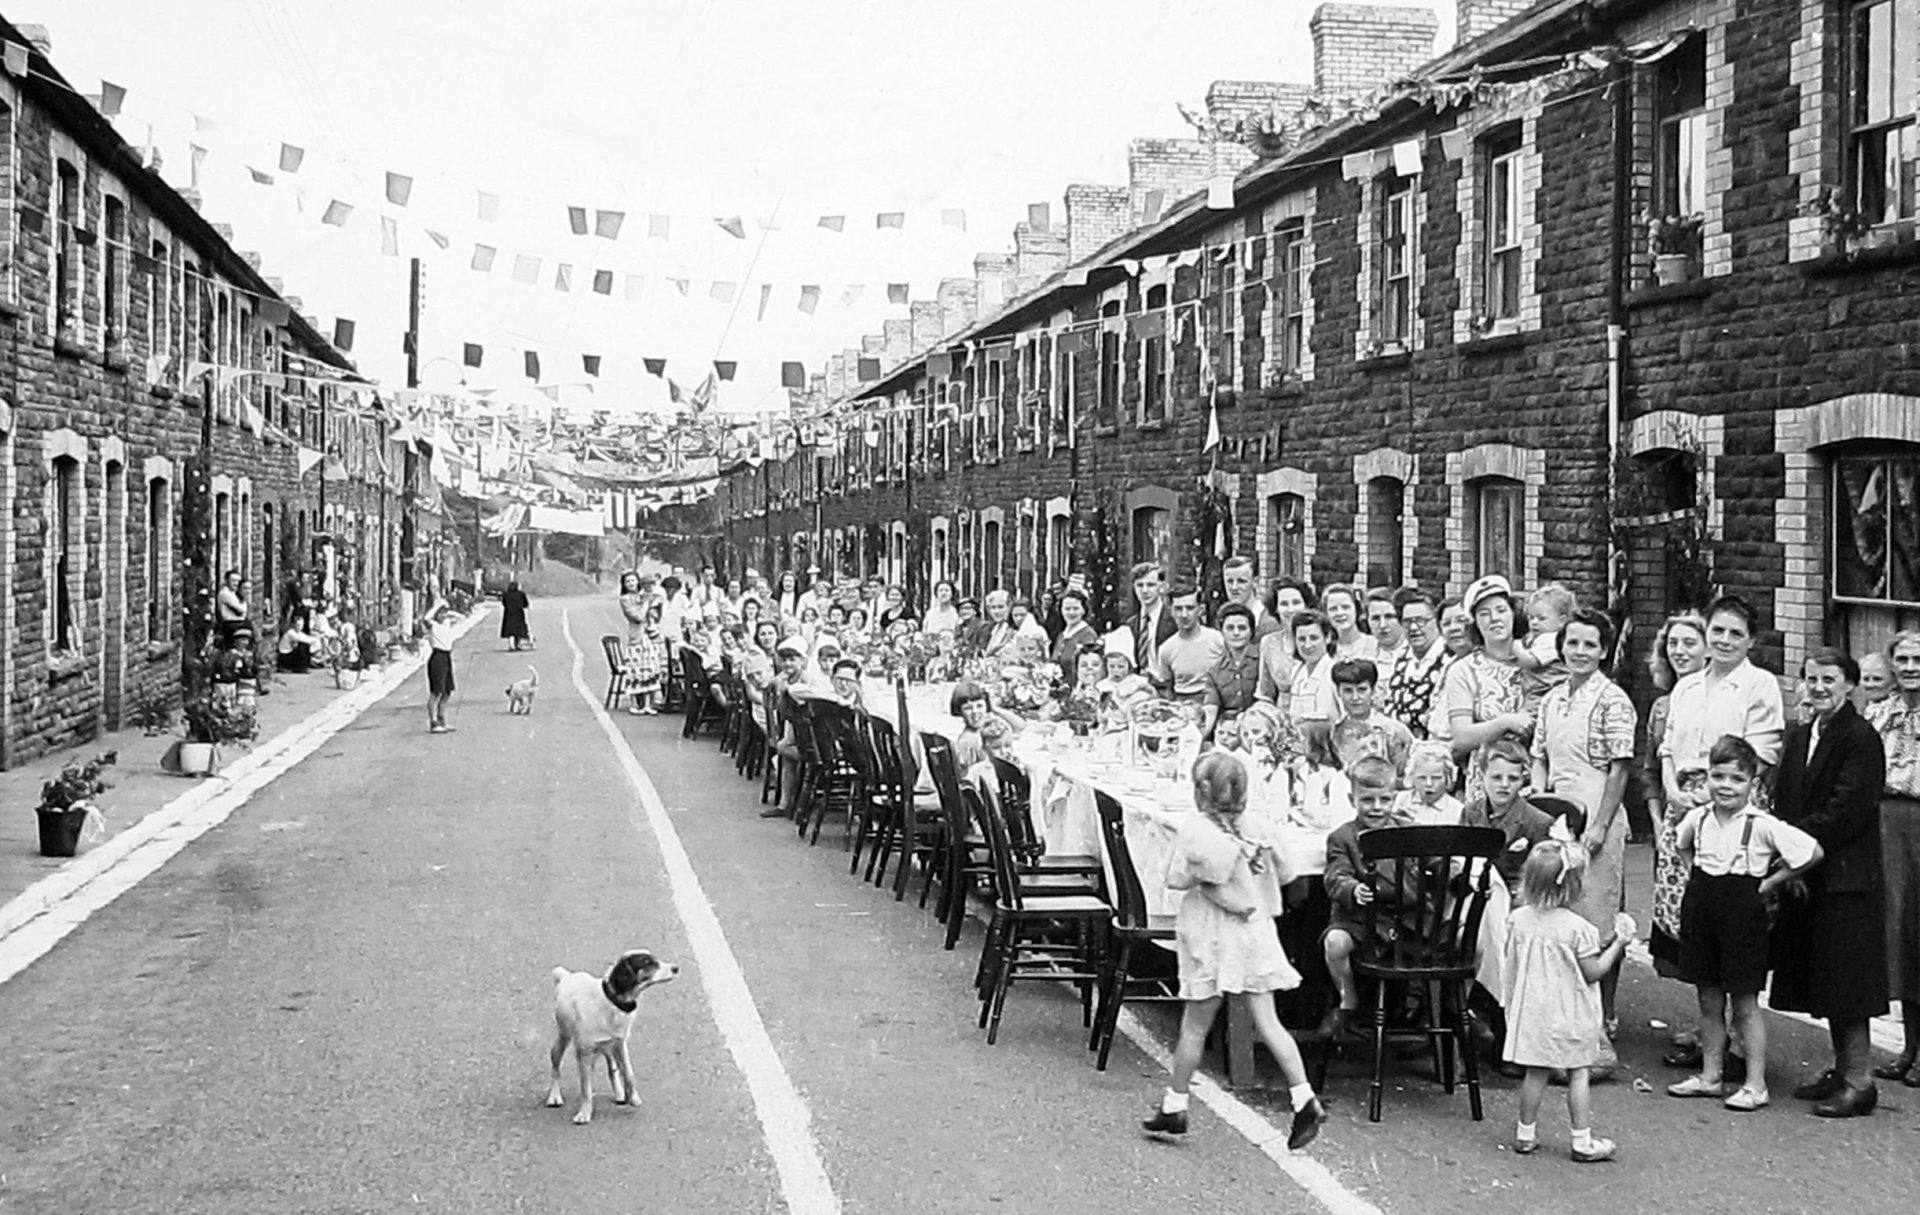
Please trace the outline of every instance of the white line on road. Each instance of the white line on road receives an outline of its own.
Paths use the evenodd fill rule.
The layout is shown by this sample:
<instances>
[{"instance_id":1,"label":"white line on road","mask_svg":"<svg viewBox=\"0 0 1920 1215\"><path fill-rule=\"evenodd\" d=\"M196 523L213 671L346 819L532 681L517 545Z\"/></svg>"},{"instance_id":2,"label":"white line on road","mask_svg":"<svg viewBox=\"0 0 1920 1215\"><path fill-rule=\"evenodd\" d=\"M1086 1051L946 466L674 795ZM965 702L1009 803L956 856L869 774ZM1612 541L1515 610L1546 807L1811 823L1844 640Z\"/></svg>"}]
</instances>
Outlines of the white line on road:
<instances>
[{"instance_id":1,"label":"white line on road","mask_svg":"<svg viewBox=\"0 0 1920 1215\"><path fill-rule=\"evenodd\" d=\"M841 1209L812 1133L810 1110L779 1059L738 961L656 789L597 694L584 682L584 655L570 632L570 612L563 611L563 631L573 655L572 682L612 745L614 754L635 790L642 810L662 853L676 909L685 928L715 1022L746 1082L790 1212L794 1215L832 1215Z\"/></svg>"}]
</instances>

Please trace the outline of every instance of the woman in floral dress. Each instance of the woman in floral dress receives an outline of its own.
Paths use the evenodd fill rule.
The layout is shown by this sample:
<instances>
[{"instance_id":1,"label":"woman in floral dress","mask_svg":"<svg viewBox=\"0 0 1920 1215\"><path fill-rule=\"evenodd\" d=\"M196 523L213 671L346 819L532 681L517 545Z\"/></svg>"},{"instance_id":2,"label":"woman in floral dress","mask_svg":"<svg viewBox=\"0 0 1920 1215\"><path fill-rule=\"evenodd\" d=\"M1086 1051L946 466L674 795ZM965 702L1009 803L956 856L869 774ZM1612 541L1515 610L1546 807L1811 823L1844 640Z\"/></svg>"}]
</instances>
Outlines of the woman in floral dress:
<instances>
[{"instance_id":1,"label":"woman in floral dress","mask_svg":"<svg viewBox=\"0 0 1920 1215\"><path fill-rule=\"evenodd\" d=\"M1454 757L1467 759L1466 785L1461 799L1470 805L1481 794L1484 766L1481 753L1486 744L1501 738L1510 738L1525 748L1530 746L1535 719L1524 710L1519 678L1517 638L1524 635L1525 625L1507 579L1495 574L1474 581L1462 599L1471 618L1475 649L1449 666L1443 681L1439 704L1449 724Z\"/></svg>"}]
</instances>

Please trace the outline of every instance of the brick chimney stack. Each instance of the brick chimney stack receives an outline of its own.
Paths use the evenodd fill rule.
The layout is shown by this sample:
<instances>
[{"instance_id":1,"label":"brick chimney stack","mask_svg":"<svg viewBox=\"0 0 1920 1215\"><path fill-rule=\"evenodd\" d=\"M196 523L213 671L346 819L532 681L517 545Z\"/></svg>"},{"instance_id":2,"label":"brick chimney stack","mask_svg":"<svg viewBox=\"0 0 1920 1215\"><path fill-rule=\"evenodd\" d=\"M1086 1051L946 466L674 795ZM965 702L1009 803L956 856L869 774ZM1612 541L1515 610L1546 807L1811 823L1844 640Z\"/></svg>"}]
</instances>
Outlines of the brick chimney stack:
<instances>
[{"instance_id":1,"label":"brick chimney stack","mask_svg":"<svg viewBox=\"0 0 1920 1215\"><path fill-rule=\"evenodd\" d=\"M1066 187L1065 200L1069 245L1068 256L1069 264L1077 264L1133 227L1132 205L1128 187L1077 183Z\"/></svg>"},{"instance_id":2,"label":"brick chimney stack","mask_svg":"<svg viewBox=\"0 0 1920 1215\"><path fill-rule=\"evenodd\" d=\"M1037 229L1023 220L1015 226L1014 279L1014 294L1019 295L1027 293L1048 277L1068 266L1068 238L1065 232L1052 229Z\"/></svg>"},{"instance_id":3,"label":"brick chimney stack","mask_svg":"<svg viewBox=\"0 0 1920 1215\"><path fill-rule=\"evenodd\" d=\"M1213 82L1205 96L1208 113L1216 128L1230 130L1254 115L1276 110L1284 114L1295 114L1314 96L1312 85L1261 81L1222 80ZM1236 173L1250 165L1256 158L1252 150L1240 141L1223 141L1216 145L1215 173Z\"/></svg>"},{"instance_id":4,"label":"brick chimney stack","mask_svg":"<svg viewBox=\"0 0 1920 1215\"><path fill-rule=\"evenodd\" d=\"M1438 20L1430 8L1327 3L1316 8L1309 21L1315 60L1315 91L1323 97L1362 96L1386 83L1408 75L1433 56Z\"/></svg>"},{"instance_id":5,"label":"brick chimney stack","mask_svg":"<svg viewBox=\"0 0 1920 1215\"><path fill-rule=\"evenodd\" d=\"M973 265L977 291L978 306L982 315L991 314L1013 297L1014 254L1006 252L982 252L975 256Z\"/></svg>"},{"instance_id":6,"label":"brick chimney stack","mask_svg":"<svg viewBox=\"0 0 1920 1215\"><path fill-rule=\"evenodd\" d=\"M1130 141L1128 152L1130 204L1133 223L1138 225L1167 214L1178 201L1204 188L1214 171L1214 150L1208 142L1197 139L1163 139L1141 138ZM1147 201L1153 191L1159 191L1161 197L1157 215L1148 214Z\"/></svg>"},{"instance_id":7,"label":"brick chimney stack","mask_svg":"<svg viewBox=\"0 0 1920 1215\"><path fill-rule=\"evenodd\" d=\"M1469 42L1533 7L1538 0L1457 0L1457 23L1456 45Z\"/></svg>"}]
</instances>

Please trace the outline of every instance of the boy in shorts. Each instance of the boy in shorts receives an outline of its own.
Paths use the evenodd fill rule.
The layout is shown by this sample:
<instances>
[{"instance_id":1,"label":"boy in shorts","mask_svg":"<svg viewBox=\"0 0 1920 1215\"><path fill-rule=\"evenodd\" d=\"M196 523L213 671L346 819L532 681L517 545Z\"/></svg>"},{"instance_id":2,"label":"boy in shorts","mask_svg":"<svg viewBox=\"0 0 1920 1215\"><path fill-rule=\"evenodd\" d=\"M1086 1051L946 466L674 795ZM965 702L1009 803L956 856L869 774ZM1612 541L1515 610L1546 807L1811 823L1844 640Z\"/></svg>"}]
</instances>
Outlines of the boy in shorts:
<instances>
[{"instance_id":1,"label":"boy in shorts","mask_svg":"<svg viewBox=\"0 0 1920 1215\"><path fill-rule=\"evenodd\" d=\"M1367 915L1361 910L1380 898L1393 898L1392 882L1368 881L1359 842L1361 832L1411 825L1411 820L1396 806L1397 775L1390 761L1373 755L1360 758L1347 770L1356 817L1336 828L1328 837L1324 885L1332 906L1330 922L1322 937L1324 962L1339 994L1339 1007L1329 1015L1323 1028L1333 1037L1347 1030L1358 1007L1359 995L1350 957L1357 946L1368 940Z\"/></svg>"},{"instance_id":2,"label":"boy in shorts","mask_svg":"<svg viewBox=\"0 0 1920 1215\"><path fill-rule=\"evenodd\" d=\"M1708 803L1691 809L1679 826L1676 845L1691 867L1681 911L1680 966L1682 976L1697 988L1702 1071L1667 1088L1672 1097L1721 1097L1727 1109L1746 1112L1767 1106L1765 1021L1757 1000L1769 972L1767 896L1820 861L1824 851L1812 836L1751 804L1751 794L1760 769L1757 753L1743 738L1727 734L1709 750ZM1747 1058L1746 1082L1729 1096L1723 1078L1728 1003Z\"/></svg>"}]
</instances>

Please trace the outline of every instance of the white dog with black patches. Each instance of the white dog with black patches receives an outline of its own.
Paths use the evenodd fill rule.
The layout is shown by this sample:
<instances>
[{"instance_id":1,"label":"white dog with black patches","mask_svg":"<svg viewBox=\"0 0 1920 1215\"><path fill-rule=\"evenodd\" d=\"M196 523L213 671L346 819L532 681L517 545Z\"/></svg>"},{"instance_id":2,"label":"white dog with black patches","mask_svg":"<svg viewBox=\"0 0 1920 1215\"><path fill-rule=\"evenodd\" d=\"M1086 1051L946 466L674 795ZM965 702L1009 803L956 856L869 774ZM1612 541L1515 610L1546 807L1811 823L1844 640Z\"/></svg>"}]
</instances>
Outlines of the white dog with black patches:
<instances>
[{"instance_id":1,"label":"white dog with black patches","mask_svg":"<svg viewBox=\"0 0 1920 1215\"><path fill-rule=\"evenodd\" d=\"M605 1059L614 1100L619 1104L639 1104L628 1044L639 993L651 986L670 981L680 972L677 964L659 961L647 950L626 951L601 978L560 967L554 968L556 1037L550 1053L552 1077L545 1104L551 1108L564 1105L559 1069L570 1046L576 1059L580 1084L580 1106L572 1121L577 1125L589 1124L593 1113L592 1066L595 1055Z\"/></svg>"}]
</instances>

